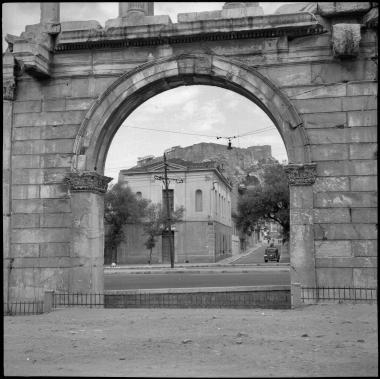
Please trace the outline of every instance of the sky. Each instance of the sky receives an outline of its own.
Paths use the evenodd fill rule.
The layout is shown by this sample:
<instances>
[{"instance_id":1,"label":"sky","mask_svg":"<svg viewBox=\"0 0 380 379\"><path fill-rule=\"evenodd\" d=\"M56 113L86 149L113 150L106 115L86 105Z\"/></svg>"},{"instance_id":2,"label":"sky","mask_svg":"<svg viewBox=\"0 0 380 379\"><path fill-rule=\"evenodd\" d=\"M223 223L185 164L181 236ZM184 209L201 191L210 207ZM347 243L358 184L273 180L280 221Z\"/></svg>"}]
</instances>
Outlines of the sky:
<instances>
[{"instance_id":1,"label":"sky","mask_svg":"<svg viewBox=\"0 0 380 379\"><path fill-rule=\"evenodd\" d=\"M255 104L237 93L217 87L207 86L183 86L161 93L145 102L128 117L115 135L108 152L104 174L117 179L118 171L135 166L138 157L149 155L161 156L166 149L179 145L183 147L202 142L218 143L227 145L228 137L238 136L231 139L233 147L246 147L256 145L272 145L272 156L281 162L287 159L286 151L281 137L268 116ZM24 3L2 3L2 12L3 52L7 46L4 40L6 34L19 35L25 30L25 26L40 23L40 3ZM96 20L104 27L106 20L118 17L118 2L77 2L65 3L61 4L61 21ZM169 15L173 23L177 21L177 13L209 11L222 9L224 2L155 2L154 15ZM260 2L265 14L272 14L284 2Z\"/></svg>"}]
</instances>

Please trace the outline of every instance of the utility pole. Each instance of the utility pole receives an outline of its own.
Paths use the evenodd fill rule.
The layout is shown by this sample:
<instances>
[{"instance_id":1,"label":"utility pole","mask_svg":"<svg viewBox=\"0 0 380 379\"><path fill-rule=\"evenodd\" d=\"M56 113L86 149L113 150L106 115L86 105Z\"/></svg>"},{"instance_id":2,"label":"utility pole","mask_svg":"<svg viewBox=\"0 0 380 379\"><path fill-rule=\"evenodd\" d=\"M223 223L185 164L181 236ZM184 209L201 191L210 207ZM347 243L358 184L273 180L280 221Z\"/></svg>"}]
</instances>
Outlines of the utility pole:
<instances>
[{"instance_id":1,"label":"utility pole","mask_svg":"<svg viewBox=\"0 0 380 379\"><path fill-rule=\"evenodd\" d=\"M171 268L174 268L174 246L172 246L172 241L171 220L171 211L169 201L168 181L167 172L167 167L166 156L165 152L163 156L164 160L164 178L166 197L167 221L166 219L166 221L169 238L169 250L170 256Z\"/></svg>"},{"instance_id":2,"label":"utility pole","mask_svg":"<svg viewBox=\"0 0 380 379\"><path fill-rule=\"evenodd\" d=\"M164 176L159 175L155 175L154 178L155 180L159 180L163 182L165 187L165 193L166 193L165 197L167 217L166 218L166 228L164 228L168 231L169 241L169 251L171 264L171 268L174 268L174 238L172 238L171 221L171 212L169 200L169 190L168 185L171 180L177 183L183 183L183 179L177 178L169 178L167 174L168 169L168 165L166 160L166 156L165 152L163 156L164 162Z\"/></svg>"}]
</instances>

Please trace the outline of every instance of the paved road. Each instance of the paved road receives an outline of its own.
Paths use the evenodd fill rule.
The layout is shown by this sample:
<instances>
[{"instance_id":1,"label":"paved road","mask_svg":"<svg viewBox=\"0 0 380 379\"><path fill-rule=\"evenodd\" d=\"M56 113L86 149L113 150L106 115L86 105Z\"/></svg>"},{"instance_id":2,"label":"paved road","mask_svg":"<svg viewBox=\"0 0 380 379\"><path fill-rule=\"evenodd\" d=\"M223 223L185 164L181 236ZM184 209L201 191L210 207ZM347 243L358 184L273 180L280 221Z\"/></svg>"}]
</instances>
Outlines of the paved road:
<instances>
[{"instance_id":1,"label":"paved road","mask_svg":"<svg viewBox=\"0 0 380 379\"><path fill-rule=\"evenodd\" d=\"M231 273L229 272L225 273L219 272L209 273L180 273L144 274L116 273L104 275L105 290L149 289L158 288L180 288L203 287L247 286L264 285L286 285L290 284L290 277L289 272L285 269L279 269L275 270L272 269L268 270L259 270L255 271Z\"/></svg>"},{"instance_id":2,"label":"paved road","mask_svg":"<svg viewBox=\"0 0 380 379\"><path fill-rule=\"evenodd\" d=\"M263 246L262 246L257 249L252 253L233 262L235 264L247 264L264 263L264 252L267 246L267 245ZM285 263L289 263L290 259L288 253L284 250L281 256L280 261L280 262ZM279 250L281 253L281 246L276 246Z\"/></svg>"}]
</instances>

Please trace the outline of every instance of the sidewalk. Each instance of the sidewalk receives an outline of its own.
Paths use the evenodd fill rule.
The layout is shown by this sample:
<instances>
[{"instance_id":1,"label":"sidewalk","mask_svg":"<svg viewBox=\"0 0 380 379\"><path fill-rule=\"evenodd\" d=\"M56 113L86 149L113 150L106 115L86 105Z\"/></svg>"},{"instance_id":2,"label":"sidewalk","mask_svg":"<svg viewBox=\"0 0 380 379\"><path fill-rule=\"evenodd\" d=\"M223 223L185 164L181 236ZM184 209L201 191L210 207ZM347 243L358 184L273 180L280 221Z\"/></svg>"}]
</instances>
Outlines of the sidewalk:
<instances>
[{"instance_id":1,"label":"sidewalk","mask_svg":"<svg viewBox=\"0 0 380 379\"><path fill-rule=\"evenodd\" d=\"M289 271L289 263L281 263L273 262L253 264L234 264L234 262L241 258L253 253L262 245L258 245L241 254L232 256L214 263L175 263L174 268L171 268L169 263L165 264L155 264L151 265L147 264L129 265L117 265L115 268L108 265L104 267L104 274L110 274L120 272L141 274L142 273L146 274L159 272L162 273L184 273L182 272L193 273L220 272L246 272L260 270L274 270Z\"/></svg>"},{"instance_id":2,"label":"sidewalk","mask_svg":"<svg viewBox=\"0 0 380 379\"><path fill-rule=\"evenodd\" d=\"M377 304L319 304L292 310L255 309L88 309L82 308L58 309L51 313L35 316L4 317L4 375L21 376L63 376L180 377L259 377L278 376L283 377L378 376Z\"/></svg>"}]
</instances>

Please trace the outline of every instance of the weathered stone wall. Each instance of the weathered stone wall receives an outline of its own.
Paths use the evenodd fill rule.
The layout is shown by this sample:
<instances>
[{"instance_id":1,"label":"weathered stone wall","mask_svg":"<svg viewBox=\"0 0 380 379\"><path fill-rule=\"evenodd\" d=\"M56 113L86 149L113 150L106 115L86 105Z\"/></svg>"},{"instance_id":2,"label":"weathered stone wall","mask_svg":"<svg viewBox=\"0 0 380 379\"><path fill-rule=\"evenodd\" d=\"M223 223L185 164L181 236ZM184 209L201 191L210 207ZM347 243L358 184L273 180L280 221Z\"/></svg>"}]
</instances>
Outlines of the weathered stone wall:
<instances>
[{"instance_id":1,"label":"weathered stone wall","mask_svg":"<svg viewBox=\"0 0 380 379\"><path fill-rule=\"evenodd\" d=\"M104 297L104 308L243 308L288 309L291 307L290 291L290 286L276 286L234 287L189 288L183 289L179 288L167 289L148 289L130 290L112 293L109 290Z\"/></svg>"},{"instance_id":2,"label":"weathered stone wall","mask_svg":"<svg viewBox=\"0 0 380 379\"><path fill-rule=\"evenodd\" d=\"M312 161L317 163L317 176L313 189L313 201L310 205L313 210L315 262L317 283L321 285L340 286L376 286L377 254L377 74L376 63L367 58L375 33L368 31L363 33L360 47L361 55L356 60L340 61L336 60L310 65L310 83L306 87L304 79L299 80L299 86L284 89L301 115L310 142ZM294 214L292 222L296 222L301 216Z\"/></svg>"},{"instance_id":3,"label":"weathered stone wall","mask_svg":"<svg viewBox=\"0 0 380 379\"><path fill-rule=\"evenodd\" d=\"M377 65L372 58L376 55L376 28L367 23L362 26L358 47L345 49L344 33L334 33L333 25L343 22L359 23L370 8L368 3L358 14L327 7L324 15L317 15L319 21L309 21L314 33L301 28L302 21L312 19L311 15L270 16L247 19L206 20L155 26L153 17L150 25L141 25L135 30L142 43L106 44L99 48L90 48L86 44L103 38L97 26L89 29L90 22L84 24L62 23L47 30L66 48L51 53L48 67L38 51L28 56L28 42L12 42L18 69L15 95L11 86L4 87L3 167L4 211L4 293L10 293L11 298L41 298L44 290L102 290L100 264L103 239L101 194L86 192L81 195L71 191L65 177L75 169L102 172L104 166L95 167L96 156L104 157L116 127L141 102L163 90L189 84L215 84L237 91L262 105L275 122L284 139L290 163L316 163L316 181L308 186L297 186L293 189L291 245L292 282L299 281L305 284L354 285L376 285L377 246ZM281 36L274 28L273 35L260 29L270 17L270 25L288 25ZM132 79L121 76L148 62L152 64L149 77L145 77L142 69L136 70ZM150 43L147 38L155 35L160 28L171 42ZM162 61L183 54L192 54L195 58ZM213 31L215 38L210 38L203 34L206 30ZM3 71L3 77L13 79L12 73ZM191 38L199 32L204 38ZM318 22L323 26L325 33L321 33ZM119 101L120 96L126 97L126 102ZM291 124L298 116L301 122ZM149 89L139 92L144 85Z\"/></svg>"},{"instance_id":4,"label":"weathered stone wall","mask_svg":"<svg viewBox=\"0 0 380 379\"><path fill-rule=\"evenodd\" d=\"M313 208L315 248L315 260L317 281L320 285L341 286L376 286L377 250L377 142L377 83L370 80L371 70L363 72L364 80L357 80L333 85L297 96L294 101L304 120L310 143L313 161L317 163L317 176L313 189Z\"/></svg>"}]
</instances>

